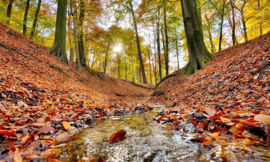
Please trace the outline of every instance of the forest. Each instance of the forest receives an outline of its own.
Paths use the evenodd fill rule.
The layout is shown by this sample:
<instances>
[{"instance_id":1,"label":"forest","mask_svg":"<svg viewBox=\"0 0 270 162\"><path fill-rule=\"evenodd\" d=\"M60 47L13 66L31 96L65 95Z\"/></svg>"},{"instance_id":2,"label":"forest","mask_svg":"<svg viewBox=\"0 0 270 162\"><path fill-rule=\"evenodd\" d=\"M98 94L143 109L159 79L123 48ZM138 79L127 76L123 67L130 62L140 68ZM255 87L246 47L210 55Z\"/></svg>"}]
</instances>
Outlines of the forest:
<instances>
[{"instance_id":1,"label":"forest","mask_svg":"<svg viewBox=\"0 0 270 162\"><path fill-rule=\"evenodd\" d=\"M270 0L0 0L0 162L44 161L48 162L69 161L112 162L139 161L270 161L270 46Z\"/></svg>"},{"instance_id":2,"label":"forest","mask_svg":"<svg viewBox=\"0 0 270 162\"><path fill-rule=\"evenodd\" d=\"M84 66L88 66L92 69L102 72L110 76L132 81L155 84L159 83L162 79L174 71L179 69L185 66L189 58L188 49L188 43L186 36L185 28L190 29L191 27L185 25L181 5L180 1L153 0L133 1L109 0L111 1L93 0L88 1L70 0L67 2L61 2L41 0L37 1L31 0L24 1L8 0L2 0L0 5L1 9L1 17L0 22L9 26L13 29L22 33L33 40L47 47L54 47L51 52L58 57L67 65L69 60L76 63L79 69ZM269 0L224 0L220 1L212 0L201 0L186 5L196 5L197 9L196 13L199 23L206 48L208 54L217 52L221 50L250 40L268 32L269 10ZM62 54L56 54L54 50L59 50L60 47L55 47L55 39L64 39L64 35L66 39L61 50L66 51ZM59 21L67 19L63 25L57 23L57 15L59 12ZM193 10L190 14L194 14Z\"/></svg>"}]
</instances>

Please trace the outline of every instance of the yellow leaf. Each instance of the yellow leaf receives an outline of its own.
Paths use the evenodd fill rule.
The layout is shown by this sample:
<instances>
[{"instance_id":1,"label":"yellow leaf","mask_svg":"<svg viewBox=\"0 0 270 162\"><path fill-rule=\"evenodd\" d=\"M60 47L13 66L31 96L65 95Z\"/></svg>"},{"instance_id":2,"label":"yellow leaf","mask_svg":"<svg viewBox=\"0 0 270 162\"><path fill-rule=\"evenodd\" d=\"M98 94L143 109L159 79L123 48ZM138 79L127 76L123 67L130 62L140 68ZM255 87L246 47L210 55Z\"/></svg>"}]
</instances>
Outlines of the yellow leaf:
<instances>
[{"instance_id":1,"label":"yellow leaf","mask_svg":"<svg viewBox=\"0 0 270 162\"><path fill-rule=\"evenodd\" d=\"M212 133L206 133L210 136L216 138L220 133L221 132L216 132Z\"/></svg>"},{"instance_id":2,"label":"yellow leaf","mask_svg":"<svg viewBox=\"0 0 270 162\"><path fill-rule=\"evenodd\" d=\"M259 114L255 116L254 119L255 120L260 122L261 123L266 124L270 124L270 116L268 115L263 114Z\"/></svg>"},{"instance_id":3,"label":"yellow leaf","mask_svg":"<svg viewBox=\"0 0 270 162\"><path fill-rule=\"evenodd\" d=\"M52 103L52 101L47 101L46 103L47 105L51 105Z\"/></svg>"},{"instance_id":4,"label":"yellow leaf","mask_svg":"<svg viewBox=\"0 0 270 162\"><path fill-rule=\"evenodd\" d=\"M70 127L71 126L69 122L64 121L63 123L62 121L62 124L64 128L64 129L68 130Z\"/></svg>"}]
</instances>

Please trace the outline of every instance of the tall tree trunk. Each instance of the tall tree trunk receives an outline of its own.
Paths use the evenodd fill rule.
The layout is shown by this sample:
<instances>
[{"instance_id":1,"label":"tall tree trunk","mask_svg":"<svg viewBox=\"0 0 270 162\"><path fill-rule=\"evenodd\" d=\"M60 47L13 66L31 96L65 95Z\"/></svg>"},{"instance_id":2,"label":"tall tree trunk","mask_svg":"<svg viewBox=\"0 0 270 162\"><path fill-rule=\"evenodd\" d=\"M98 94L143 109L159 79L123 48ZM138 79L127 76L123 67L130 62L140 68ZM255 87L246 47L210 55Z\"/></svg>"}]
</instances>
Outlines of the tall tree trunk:
<instances>
[{"instance_id":1,"label":"tall tree trunk","mask_svg":"<svg viewBox=\"0 0 270 162\"><path fill-rule=\"evenodd\" d=\"M26 37L27 23L27 18L30 4L30 0L27 0L26 3L25 12L24 13L23 28L23 35L25 35Z\"/></svg>"},{"instance_id":2,"label":"tall tree trunk","mask_svg":"<svg viewBox=\"0 0 270 162\"><path fill-rule=\"evenodd\" d=\"M198 15L197 11L197 7L196 0L181 0L181 3L184 21L185 30L187 43L189 54L189 60L188 64L186 68L185 75L188 75L193 73L200 69L201 69L205 66L207 56L208 56L206 47L203 38L203 34L200 26L201 26Z\"/></svg>"},{"instance_id":3,"label":"tall tree trunk","mask_svg":"<svg viewBox=\"0 0 270 162\"><path fill-rule=\"evenodd\" d=\"M165 35L165 43L166 41L165 48L165 54L164 52L165 56L165 62L166 76L169 75L169 48L168 35L167 28L167 24L166 15L167 17L166 10L166 0L163 0L164 6L164 25L165 29L164 27Z\"/></svg>"},{"instance_id":4,"label":"tall tree trunk","mask_svg":"<svg viewBox=\"0 0 270 162\"><path fill-rule=\"evenodd\" d=\"M232 27L232 37L233 45L236 45L236 41L235 28L235 17L234 6L232 0L230 0L230 2L232 9L232 22L233 20Z\"/></svg>"},{"instance_id":5,"label":"tall tree trunk","mask_svg":"<svg viewBox=\"0 0 270 162\"><path fill-rule=\"evenodd\" d=\"M207 30L209 37L209 39L211 47L211 52L214 53L215 53L216 50L214 45L212 36L210 23L211 23L208 18L206 14L204 14L204 16L208 24L207 26Z\"/></svg>"},{"instance_id":6,"label":"tall tree trunk","mask_svg":"<svg viewBox=\"0 0 270 162\"><path fill-rule=\"evenodd\" d=\"M54 44L50 51L50 53L58 57L64 64L68 65L68 62L66 54L66 20L67 4L67 0L59 0L58 3L57 15L56 24L55 35Z\"/></svg>"},{"instance_id":7,"label":"tall tree trunk","mask_svg":"<svg viewBox=\"0 0 270 162\"><path fill-rule=\"evenodd\" d=\"M79 16L78 29L78 40L79 56L80 56L79 59L80 63L82 66L86 66L86 60L84 50L84 44L83 40L84 42L83 35L83 24L85 16L85 0L81 0L80 3L80 12Z\"/></svg>"},{"instance_id":8,"label":"tall tree trunk","mask_svg":"<svg viewBox=\"0 0 270 162\"><path fill-rule=\"evenodd\" d=\"M151 65L151 53L149 48L148 51L148 55L149 59L148 57L149 61L149 65L150 77L150 82L152 85L153 81L152 83L152 78Z\"/></svg>"},{"instance_id":9,"label":"tall tree trunk","mask_svg":"<svg viewBox=\"0 0 270 162\"><path fill-rule=\"evenodd\" d=\"M136 36L137 45L138 51L138 55L140 62L141 70L143 79L143 83L147 83L147 79L145 73L145 71L143 63L142 55L141 50L139 37L138 35L137 24L135 16L133 9L132 1L129 2L131 10L134 23L134 25Z\"/></svg>"},{"instance_id":10,"label":"tall tree trunk","mask_svg":"<svg viewBox=\"0 0 270 162\"><path fill-rule=\"evenodd\" d=\"M6 21L6 25L9 25L10 21L11 13L13 5L13 4L15 0L9 0L9 4L8 5L6 17L7 17Z\"/></svg>"},{"instance_id":11,"label":"tall tree trunk","mask_svg":"<svg viewBox=\"0 0 270 162\"><path fill-rule=\"evenodd\" d=\"M37 9L35 15L35 17L33 23L31 32L30 37L31 40L34 36L37 23L39 15L41 4L42 0L39 0L38 3Z\"/></svg>"},{"instance_id":12,"label":"tall tree trunk","mask_svg":"<svg viewBox=\"0 0 270 162\"><path fill-rule=\"evenodd\" d=\"M154 38L154 60L153 58L154 64L154 69L153 67L154 71L155 83L156 86L157 82L157 77L156 62L157 62L156 59L157 50L156 49L156 35L154 25L153 23Z\"/></svg>"},{"instance_id":13,"label":"tall tree trunk","mask_svg":"<svg viewBox=\"0 0 270 162\"><path fill-rule=\"evenodd\" d=\"M70 49L70 61L74 62L75 60L74 52L74 48L72 46L72 42L71 38L72 34L71 19L72 15L71 16L71 12L68 13L68 19L69 17L68 22L68 31L69 37L68 37Z\"/></svg>"},{"instance_id":14,"label":"tall tree trunk","mask_svg":"<svg viewBox=\"0 0 270 162\"><path fill-rule=\"evenodd\" d=\"M177 59L177 63L178 71L180 68L179 55L178 46L178 42L177 31L175 27L175 39L176 53Z\"/></svg>"},{"instance_id":15,"label":"tall tree trunk","mask_svg":"<svg viewBox=\"0 0 270 162\"><path fill-rule=\"evenodd\" d=\"M104 74L106 74L107 61L108 57L109 50L110 46L110 42L109 40L106 53L105 57L104 66Z\"/></svg>"},{"instance_id":16,"label":"tall tree trunk","mask_svg":"<svg viewBox=\"0 0 270 162\"><path fill-rule=\"evenodd\" d=\"M223 28L224 16L225 4L225 0L223 0L223 4L221 14L220 12L221 19L220 26L220 30L219 45L219 51L221 51L222 47L222 42L223 32Z\"/></svg>"},{"instance_id":17,"label":"tall tree trunk","mask_svg":"<svg viewBox=\"0 0 270 162\"><path fill-rule=\"evenodd\" d=\"M245 14L241 12L241 19L243 27L244 34L245 42L249 41L248 40L247 32L246 23L244 15Z\"/></svg>"},{"instance_id":18,"label":"tall tree trunk","mask_svg":"<svg viewBox=\"0 0 270 162\"><path fill-rule=\"evenodd\" d=\"M159 73L160 81L162 80L162 71L161 56L161 49L160 45L161 47L160 42L160 26L159 21L160 15L159 17L159 12L158 10L157 23L157 27L156 32L157 30L157 40L156 38L157 44L158 58L159 69Z\"/></svg>"},{"instance_id":19,"label":"tall tree trunk","mask_svg":"<svg viewBox=\"0 0 270 162\"><path fill-rule=\"evenodd\" d=\"M262 26L262 23L259 24L260 32L260 37L263 33ZM259 12L261 9L261 7L260 0L257 0L258 8Z\"/></svg>"},{"instance_id":20,"label":"tall tree trunk","mask_svg":"<svg viewBox=\"0 0 270 162\"><path fill-rule=\"evenodd\" d=\"M76 61L78 69L81 71L82 67L80 59L79 51L78 40L77 22L77 9L76 11L75 9L73 13L73 7L76 6L76 2L74 0L70 0L70 5L71 13L73 17L73 34L75 45Z\"/></svg>"}]
</instances>

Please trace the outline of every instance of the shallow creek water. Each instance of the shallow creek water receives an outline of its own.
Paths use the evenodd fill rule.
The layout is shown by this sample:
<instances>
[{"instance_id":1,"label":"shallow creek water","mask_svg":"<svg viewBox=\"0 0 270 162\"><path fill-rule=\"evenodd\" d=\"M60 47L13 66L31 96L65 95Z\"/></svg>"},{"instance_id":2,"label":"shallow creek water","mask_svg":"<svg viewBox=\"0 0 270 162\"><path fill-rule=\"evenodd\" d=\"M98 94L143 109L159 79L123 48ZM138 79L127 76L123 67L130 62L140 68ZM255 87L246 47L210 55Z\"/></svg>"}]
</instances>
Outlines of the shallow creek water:
<instances>
[{"instance_id":1,"label":"shallow creek water","mask_svg":"<svg viewBox=\"0 0 270 162\"><path fill-rule=\"evenodd\" d=\"M195 138L196 135L192 133L193 131L193 126L185 123L185 127L179 131L166 131L164 127L152 121L152 118L160 111L166 107L157 105L158 106L151 106L154 107L153 111L142 114L134 114L118 117L112 117L108 120L99 120L95 122L94 127L82 132L82 137L76 140L68 142L67 145L62 147L63 152L60 157L60 160L67 161L76 161L80 160L84 161L88 161L97 156L102 156L103 159L108 162L124 162L128 161L141 162L171 162L186 161L190 162L201 161L221 161L223 160L213 156L213 150L205 148L199 143L190 141L190 139ZM257 157L252 155L246 155L251 157L246 158L242 157L249 153L254 154L252 151L245 151L235 158L246 161L258 159L255 161L263 161L268 159L266 154L269 154L270 149L260 148L262 151L256 151L255 154L258 153ZM127 138L123 141L114 144L110 144L108 138L115 132L122 129L127 130ZM235 150L241 152L237 147L232 146L226 151L233 152ZM221 150L217 147L215 151L215 155L225 150ZM233 157L232 162L235 157ZM231 155L235 156L235 154Z\"/></svg>"}]
</instances>

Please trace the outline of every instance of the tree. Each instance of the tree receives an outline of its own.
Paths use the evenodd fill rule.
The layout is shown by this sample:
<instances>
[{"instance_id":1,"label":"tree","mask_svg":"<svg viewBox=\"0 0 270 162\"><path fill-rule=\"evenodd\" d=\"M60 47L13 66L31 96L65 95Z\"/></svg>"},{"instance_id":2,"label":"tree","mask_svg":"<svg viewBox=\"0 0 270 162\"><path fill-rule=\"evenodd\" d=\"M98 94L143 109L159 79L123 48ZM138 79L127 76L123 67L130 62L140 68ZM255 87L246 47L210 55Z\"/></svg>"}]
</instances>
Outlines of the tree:
<instances>
[{"instance_id":1,"label":"tree","mask_svg":"<svg viewBox=\"0 0 270 162\"><path fill-rule=\"evenodd\" d=\"M218 13L221 19L220 22L220 31L219 35L220 33L219 40L219 52L222 48L222 44L223 32L223 25L224 21L225 9L226 0L222 0L222 3L221 10L219 6L215 4L211 1L212 5L214 6Z\"/></svg>"},{"instance_id":2,"label":"tree","mask_svg":"<svg viewBox=\"0 0 270 162\"><path fill-rule=\"evenodd\" d=\"M197 5L196 0L181 0L182 11L184 20L185 31L186 35L186 39L188 48L189 56L189 61L187 66L186 67L185 75L188 75L193 73L197 71L198 70L203 68L206 62L206 58L209 57L203 38L203 35L202 30L197 11Z\"/></svg>"},{"instance_id":3,"label":"tree","mask_svg":"<svg viewBox=\"0 0 270 162\"><path fill-rule=\"evenodd\" d=\"M27 22L28 10L29 10L30 0L27 0L25 10L23 24L23 33L26 37L27 24L26 26Z\"/></svg>"},{"instance_id":4,"label":"tree","mask_svg":"<svg viewBox=\"0 0 270 162\"><path fill-rule=\"evenodd\" d=\"M142 56L141 50L139 37L138 34L137 23L133 9L132 1L129 1L130 8L132 15L134 27L136 36L137 43L138 55L141 67L141 71L143 79L143 83L147 83L147 78L146 78L144 66Z\"/></svg>"},{"instance_id":5,"label":"tree","mask_svg":"<svg viewBox=\"0 0 270 162\"><path fill-rule=\"evenodd\" d=\"M6 22L7 25L9 25L10 21L11 13L13 5L13 4L15 0L9 0L9 4L8 5L6 17L7 17Z\"/></svg>"},{"instance_id":6,"label":"tree","mask_svg":"<svg viewBox=\"0 0 270 162\"><path fill-rule=\"evenodd\" d=\"M66 52L66 22L67 4L67 0L59 0L58 2L57 15L55 33L55 37L53 46L50 51L50 53L54 55L60 59L64 64L68 65L68 62Z\"/></svg>"},{"instance_id":7,"label":"tree","mask_svg":"<svg viewBox=\"0 0 270 162\"><path fill-rule=\"evenodd\" d=\"M85 0L81 0L80 3L80 11L78 25L78 40L79 58L76 60L79 61L82 66L86 66L86 62L84 50L84 46L83 33L83 24L85 16Z\"/></svg>"},{"instance_id":8,"label":"tree","mask_svg":"<svg viewBox=\"0 0 270 162\"><path fill-rule=\"evenodd\" d=\"M164 9L163 7L164 15L163 14L164 18L164 26L165 42L165 48L164 52L165 56L165 62L166 76L169 75L169 44L168 37L167 22L167 18L166 20L167 15L166 12L167 14L166 9L166 0L163 0L163 5Z\"/></svg>"},{"instance_id":9,"label":"tree","mask_svg":"<svg viewBox=\"0 0 270 162\"><path fill-rule=\"evenodd\" d=\"M36 27L38 20L40 9L42 0L39 0L38 3L37 9L35 15L35 17L33 23L31 32L30 36L31 40L33 38L35 33Z\"/></svg>"}]
</instances>

